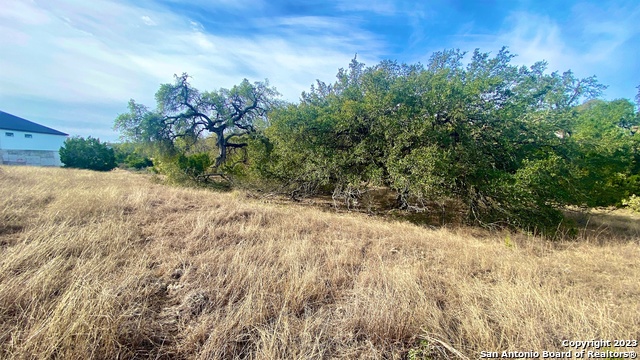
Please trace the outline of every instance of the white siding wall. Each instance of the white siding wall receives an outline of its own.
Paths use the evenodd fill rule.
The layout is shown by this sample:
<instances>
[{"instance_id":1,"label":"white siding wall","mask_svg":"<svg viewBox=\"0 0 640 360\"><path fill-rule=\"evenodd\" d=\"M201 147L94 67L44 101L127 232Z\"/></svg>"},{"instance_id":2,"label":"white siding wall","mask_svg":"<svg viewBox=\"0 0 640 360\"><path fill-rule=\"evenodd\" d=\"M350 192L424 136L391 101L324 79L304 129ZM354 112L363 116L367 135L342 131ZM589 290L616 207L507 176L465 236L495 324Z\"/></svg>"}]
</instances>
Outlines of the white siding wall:
<instances>
[{"instance_id":1,"label":"white siding wall","mask_svg":"<svg viewBox=\"0 0 640 360\"><path fill-rule=\"evenodd\" d=\"M59 150L67 137L62 135L44 134L18 131L12 130L0 129L0 164L17 165L56 166L62 166L59 155ZM13 134L8 137L7 133Z\"/></svg>"},{"instance_id":2,"label":"white siding wall","mask_svg":"<svg viewBox=\"0 0 640 360\"><path fill-rule=\"evenodd\" d=\"M31 150L58 151L63 144L67 136L49 134L33 133L10 130L0 129L0 149L7 150ZM12 133L14 136L7 136L7 133Z\"/></svg>"}]
</instances>

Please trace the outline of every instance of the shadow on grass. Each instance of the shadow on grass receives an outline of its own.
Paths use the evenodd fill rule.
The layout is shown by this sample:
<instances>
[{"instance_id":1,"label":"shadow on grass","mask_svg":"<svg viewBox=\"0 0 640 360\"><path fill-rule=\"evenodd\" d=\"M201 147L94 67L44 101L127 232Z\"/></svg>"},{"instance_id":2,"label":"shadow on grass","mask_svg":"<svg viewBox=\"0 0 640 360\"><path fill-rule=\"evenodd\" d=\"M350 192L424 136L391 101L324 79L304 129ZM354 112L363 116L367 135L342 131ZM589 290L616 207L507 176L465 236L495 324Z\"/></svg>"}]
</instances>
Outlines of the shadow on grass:
<instances>
[{"instance_id":1,"label":"shadow on grass","mask_svg":"<svg viewBox=\"0 0 640 360\"><path fill-rule=\"evenodd\" d=\"M579 232L577 239L599 242L619 241L623 242L640 241L640 216L632 213L626 210L615 210L597 209L586 211L581 211L570 209L564 211L565 217L575 222Z\"/></svg>"}]
</instances>

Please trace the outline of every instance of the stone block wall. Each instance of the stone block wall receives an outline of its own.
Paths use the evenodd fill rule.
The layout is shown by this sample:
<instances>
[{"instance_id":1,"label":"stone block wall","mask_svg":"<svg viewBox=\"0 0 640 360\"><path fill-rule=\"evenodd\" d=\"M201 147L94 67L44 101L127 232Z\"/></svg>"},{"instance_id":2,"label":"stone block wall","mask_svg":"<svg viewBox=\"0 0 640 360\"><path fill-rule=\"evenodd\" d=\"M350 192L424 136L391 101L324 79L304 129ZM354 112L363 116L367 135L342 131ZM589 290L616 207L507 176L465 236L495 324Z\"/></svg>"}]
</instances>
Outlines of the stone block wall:
<instances>
[{"instance_id":1,"label":"stone block wall","mask_svg":"<svg viewBox=\"0 0 640 360\"><path fill-rule=\"evenodd\" d=\"M60 166L62 165L59 158L59 153L56 151L32 150L4 150L0 149L0 155L3 165L21 165L44 166Z\"/></svg>"}]
</instances>

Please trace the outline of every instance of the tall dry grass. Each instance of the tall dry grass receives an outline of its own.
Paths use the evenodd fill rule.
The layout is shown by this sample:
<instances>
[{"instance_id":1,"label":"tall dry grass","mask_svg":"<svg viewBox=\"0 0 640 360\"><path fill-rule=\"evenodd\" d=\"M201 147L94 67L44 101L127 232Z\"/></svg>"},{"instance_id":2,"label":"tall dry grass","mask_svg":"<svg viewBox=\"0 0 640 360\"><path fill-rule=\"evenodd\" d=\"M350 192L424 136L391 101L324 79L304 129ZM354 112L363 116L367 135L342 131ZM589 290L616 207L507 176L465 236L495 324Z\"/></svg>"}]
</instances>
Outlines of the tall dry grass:
<instances>
[{"instance_id":1,"label":"tall dry grass","mask_svg":"<svg viewBox=\"0 0 640 360\"><path fill-rule=\"evenodd\" d=\"M171 188L150 182L146 177L120 171L102 173L74 170L0 166L0 358L31 359L127 359L131 358L212 359L403 358L425 338L434 348L416 352L434 359L461 356L477 359L481 351L521 351L564 350L560 340L640 338L640 242L632 237L554 243L520 234L490 233L470 228L431 230L405 223L386 221L357 214L335 214L293 205L273 205L249 199L241 193L216 193L204 190Z\"/></svg>"}]
</instances>

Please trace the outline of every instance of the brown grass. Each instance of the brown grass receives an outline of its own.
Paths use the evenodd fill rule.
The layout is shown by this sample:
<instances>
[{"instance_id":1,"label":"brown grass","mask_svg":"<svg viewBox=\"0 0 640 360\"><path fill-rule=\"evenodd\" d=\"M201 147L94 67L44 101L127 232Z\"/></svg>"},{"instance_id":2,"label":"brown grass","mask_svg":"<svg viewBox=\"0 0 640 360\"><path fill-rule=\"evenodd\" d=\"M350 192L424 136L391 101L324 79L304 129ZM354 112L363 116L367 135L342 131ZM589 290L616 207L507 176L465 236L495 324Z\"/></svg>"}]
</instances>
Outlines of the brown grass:
<instances>
[{"instance_id":1,"label":"brown grass","mask_svg":"<svg viewBox=\"0 0 640 360\"><path fill-rule=\"evenodd\" d=\"M481 351L519 351L568 350L560 345L561 340L640 338L640 242L627 235L619 240L550 242L521 234L491 233L471 228L429 230L411 224L370 218L360 214L334 214L302 206L265 204L239 193L217 193L204 190L173 188L151 183L145 176L116 171L110 173L5 166L0 169L0 358L31 359L109 359L142 358L212 359L403 358L425 338L432 347L422 349L427 358L478 358Z\"/></svg>"}]
</instances>

